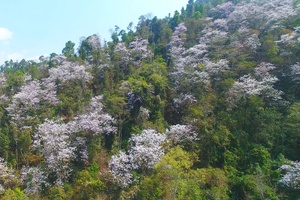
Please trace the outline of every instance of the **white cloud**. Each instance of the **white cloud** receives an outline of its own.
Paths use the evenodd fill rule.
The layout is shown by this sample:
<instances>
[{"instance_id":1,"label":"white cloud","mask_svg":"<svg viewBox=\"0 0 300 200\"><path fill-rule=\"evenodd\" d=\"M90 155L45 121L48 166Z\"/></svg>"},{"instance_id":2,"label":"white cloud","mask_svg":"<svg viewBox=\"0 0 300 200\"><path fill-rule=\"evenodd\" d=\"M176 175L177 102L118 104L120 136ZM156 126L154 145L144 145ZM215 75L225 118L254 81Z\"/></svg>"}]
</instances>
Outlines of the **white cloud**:
<instances>
[{"instance_id":1,"label":"white cloud","mask_svg":"<svg viewBox=\"0 0 300 200\"><path fill-rule=\"evenodd\" d=\"M21 60L24 58L24 55L19 53L14 53L6 55L6 60L20 61Z\"/></svg>"},{"instance_id":2,"label":"white cloud","mask_svg":"<svg viewBox=\"0 0 300 200\"><path fill-rule=\"evenodd\" d=\"M0 65L4 64L5 58L6 58L5 54L6 55L4 51L0 51Z\"/></svg>"},{"instance_id":3,"label":"white cloud","mask_svg":"<svg viewBox=\"0 0 300 200\"><path fill-rule=\"evenodd\" d=\"M1 27L0 28L0 41L7 41L11 39L12 39L12 37L13 33L9 30L5 28Z\"/></svg>"}]
</instances>

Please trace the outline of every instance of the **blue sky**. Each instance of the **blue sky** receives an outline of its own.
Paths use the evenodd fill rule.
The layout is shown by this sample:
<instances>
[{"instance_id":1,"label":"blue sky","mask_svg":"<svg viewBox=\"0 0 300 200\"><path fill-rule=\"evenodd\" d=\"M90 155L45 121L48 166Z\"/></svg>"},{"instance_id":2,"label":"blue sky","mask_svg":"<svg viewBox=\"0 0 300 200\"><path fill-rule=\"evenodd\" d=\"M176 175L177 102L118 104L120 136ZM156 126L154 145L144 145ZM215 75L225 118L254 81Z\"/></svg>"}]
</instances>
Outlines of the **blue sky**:
<instances>
[{"instance_id":1,"label":"blue sky","mask_svg":"<svg viewBox=\"0 0 300 200\"><path fill-rule=\"evenodd\" d=\"M79 41L82 36L86 37L93 34L99 34L103 39L110 40L110 30L117 24L121 29L125 29L131 21L136 25L140 16L150 13L154 16L162 18L169 14L173 15L175 10L179 10L187 4L188 0L108 0L104 1L98 0L8 0L0 0L0 66L6 60L12 59L20 61L22 58L29 59L35 59L42 55L48 55L51 53L56 53L60 54L66 42L70 40L74 42L78 46Z\"/></svg>"}]
</instances>

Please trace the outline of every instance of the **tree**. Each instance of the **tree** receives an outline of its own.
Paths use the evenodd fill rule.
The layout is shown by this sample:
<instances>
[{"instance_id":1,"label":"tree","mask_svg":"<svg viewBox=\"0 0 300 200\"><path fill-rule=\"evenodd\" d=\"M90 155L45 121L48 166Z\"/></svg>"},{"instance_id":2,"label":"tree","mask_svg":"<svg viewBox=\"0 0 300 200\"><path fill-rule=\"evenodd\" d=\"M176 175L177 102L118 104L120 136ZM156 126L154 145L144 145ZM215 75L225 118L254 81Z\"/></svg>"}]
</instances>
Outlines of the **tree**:
<instances>
[{"instance_id":1,"label":"tree","mask_svg":"<svg viewBox=\"0 0 300 200\"><path fill-rule=\"evenodd\" d=\"M282 165L279 169L280 171L284 173L284 175L279 181L279 183L283 184L284 186L289 188L290 189L294 189L299 190L300 188L300 163L297 161L290 161L292 162Z\"/></svg>"},{"instance_id":2,"label":"tree","mask_svg":"<svg viewBox=\"0 0 300 200\"><path fill-rule=\"evenodd\" d=\"M93 97L89 105L86 110L87 114L83 114L81 115L75 116L73 121L71 121L67 124L69 128L70 131L77 132L91 132L95 135L97 135L100 133L107 134L111 134L116 132L116 128L112 125L116 122L114 122L114 118L110 115L104 112L104 107L102 103L103 97L101 96L95 96L97 97Z\"/></svg>"},{"instance_id":3,"label":"tree","mask_svg":"<svg viewBox=\"0 0 300 200\"><path fill-rule=\"evenodd\" d=\"M54 183L57 185L62 185L64 181L70 177L72 169L70 165L72 160L75 158L75 152L74 154L75 148L71 146L70 136L70 132L66 124L64 124L60 121L47 120L42 124L40 124L34 136L34 147L40 150L40 151L44 157L46 162L46 166L50 173L54 175Z\"/></svg>"},{"instance_id":4,"label":"tree","mask_svg":"<svg viewBox=\"0 0 300 200\"><path fill-rule=\"evenodd\" d=\"M194 0L189 0L186 8L187 17L189 17L189 18L193 16L195 12L195 9Z\"/></svg>"},{"instance_id":5,"label":"tree","mask_svg":"<svg viewBox=\"0 0 300 200\"><path fill-rule=\"evenodd\" d=\"M82 40L78 50L79 56L80 56L82 60L87 60L92 63L98 61L98 60L101 56L102 51L101 53L102 48L101 45L101 41L100 36L99 36L95 34L86 38L82 38Z\"/></svg>"},{"instance_id":6,"label":"tree","mask_svg":"<svg viewBox=\"0 0 300 200\"><path fill-rule=\"evenodd\" d=\"M194 131L192 130L192 126L188 125L182 125L178 124L176 125L171 125L168 130L167 128L165 135L166 134L167 139L176 145L177 144L188 142L188 143L191 142L198 140L197 137L198 134Z\"/></svg>"},{"instance_id":7,"label":"tree","mask_svg":"<svg viewBox=\"0 0 300 200\"><path fill-rule=\"evenodd\" d=\"M47 180L47 176L45 172L39 167L24 167L23 169L22 167L22 171L21 175L22 181L26 186L25 190L26 194L37 194L48 186L49 186L49 183L45 180Z\"/></svg>"},{"instance_id":8,"label":"tree","mask_svg":"<svg viewBox=\"0 0 300 200\"><path fill-rule=\"evenodd\" d=\"M254 95L262 95L267 101L269 97L270 98L272 98L270 102L274 102L279 101L282 99L281 95L283 94L282 91L279 91L274 88L273 87L274 83L279 80L268 72L276 67L275 66L269 63L262 63L257 67L255 68L255 72L256 78L251 76L252 75L246 75L240 78L240 80L234 83L233 87L229 90L227 95L228 108L231 109L236 106L235 104L236 100L240 99L243 95L244 96L248 97Z\"/></svg>"},{"instance_id":9,"label":"tree","mask_svg":"<svg viewBox=\"0 0 300 200\"><path fill-rule=\"evenodd\" d=\"M169 22L170 26L172 30L176 30L174 29L182 22L180 14L177 10L175 11L173 16Z\"/></svg>"},{"instance_id":10,"label":"tree","mask_svg":"<svg viewBox=\"0 0 300 200\"><path fill-rule=\"evenodd\" d=\"M62 54L67 57L69 58L75 55L75 51L74 49L75 43L74 43L70 41L68 41L65 45L65 46L62 51Z\"/></svg>"},{"instance_id":11,"label":"tree","mask_svg":"<svg viewBox=\"0 0 300 200\"><path fill-rule=\"evenodd\" d=\"M295 150L298 149L300 144L299 141L300 141L299 132L300 108L300 103L295 103L289 107L289 113L286 118L286 122L284 127L285 137L285 149L287 157L288 158L293 160L297 160L300 159L299 155L296 153L294 152L298 152Z\"/></svg>"},{"instance_id":12,"label":"tree","mask_svg":"<svg viewBox=\"0 0 300 200\"><path fill-rule=\"evenodd\" d=\"M130 52L131 58L131 62L136 66L140 66L143 60L147 59L148 58L152 58L153 54L151 50L148 48L148 44L149 44L147 40L142 38L136 37L133 41L129 43Z\"/></svg>"},{"instance_id":13,"label":"tree","mask_svg":"<svg viewBox=\"0 0 300 200\"><path fill-rule=\"evenodd\" d=\"M66 57L62 56L57 56L53 58L52 57L52 61L56 63L57 67L54 68L54 67L49 70L49 77L44 79L45 84L50 83L56 83L56 81L60 81L58 82L63 83L79 80L82 85L91 81L92 77L92 76L87 70L88 67L85 66L75 62L67 61Z\"/></svg>"},{"instance_id":14,"label":"tree","mask_svg":"<svg viewBox=\"0 0 300 200\"><path fill-rule=\"evenodd\" d=\"M29 200L29 199L20 188L15 188L14 190L10 189L9 189L6 191L1 199L6 200Z\"/></svg>"},{"instance_id":15,"label":"tree","mask_svg":"<svg viewBox=\"0 0 300 200\"><path fill-rule=\"evenodd\" d=\"M4 160L4 159L0 157L0 193L2 193L11 186L13 186L15 183L17 179L15 178L17 178L14 174L14 170L8 168L7 164Z\"/></svg>"},{"instance_id":16,"label":"tree","mask_svg":"<svg viewBox=\"0 0 300 200\"><path fill-rule=\"evenodd\" d=\"M110 170L116 180L121 186L126 187L132 183L133 176L132 171L135 170L142 170L143 173L150 169L152 169L164 154L164 151L161 145L165 142L166 138L164 134L157 133L155 130L149 129L145 129L147 130L143 130L141 134L132 136L129 141L132 144L127 154L121 151L118 155L112 157L111 161L109 163Z\"/></svg>"},{"instance_id":17,"label":"tree","mask_svg":"<svg viewBox=\"0 0 300 200\"><path fill-rule=\"evenodd\" d=\"M157 163L154 169L154 173L141 181L137 199L139 198L144 199L198 199L200 198L207 199L211 198L216 199L230 199L226 193L228 190L227 183L227 179L224 172L220 169L212 168L193 169L194 162L197 162L196 155L186 151L178 146L177 147L170 149L168 153L163 156L160 162Z\"/></svg>"}]
</instances>

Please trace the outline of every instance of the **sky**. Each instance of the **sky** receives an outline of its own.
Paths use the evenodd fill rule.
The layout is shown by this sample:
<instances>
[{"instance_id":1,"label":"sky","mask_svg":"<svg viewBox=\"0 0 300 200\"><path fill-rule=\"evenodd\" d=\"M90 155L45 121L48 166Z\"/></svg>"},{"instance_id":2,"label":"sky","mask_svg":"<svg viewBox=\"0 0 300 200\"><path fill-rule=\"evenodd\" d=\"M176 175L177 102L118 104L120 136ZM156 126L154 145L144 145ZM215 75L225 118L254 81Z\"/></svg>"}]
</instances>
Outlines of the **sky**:
<instances>
[{"instance_id":1,"label":"sky","mask_svg":"<svg viewBox=\"0 0 300 200\"><path fill-rule=\"evenodd\" d=\"M186 6L188 0L107 0L105 1L99 0L7 0L0 0L0 66L7 60L21 61L23 58L28 60L37 59L42 55L48 56L52 53L60 54L66 42L70 40L76 44L75 49L78 45L81 37L87 37L93 34L99 34L101 38L109 41L112 29L117 25L122 29L126 29L131 21L136 26L141 15L146 15L150 13L153 17L163 18L170 13L172 17L175 10L180 11L182 7Z\"/></svg>"}]
</instances>

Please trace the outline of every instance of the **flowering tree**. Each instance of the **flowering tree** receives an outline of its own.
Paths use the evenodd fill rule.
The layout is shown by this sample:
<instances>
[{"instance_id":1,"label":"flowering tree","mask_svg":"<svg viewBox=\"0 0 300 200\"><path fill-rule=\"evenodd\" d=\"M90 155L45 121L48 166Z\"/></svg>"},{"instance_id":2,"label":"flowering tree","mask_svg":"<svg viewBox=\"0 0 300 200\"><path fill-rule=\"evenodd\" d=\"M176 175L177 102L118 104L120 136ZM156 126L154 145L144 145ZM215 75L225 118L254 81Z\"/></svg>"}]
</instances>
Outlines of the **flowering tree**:
<instances>
[{"instance_id":1,"label":"flowering tree","mask_svg":"<svg viewBox=\"0 0 300 200\"><path fill-rule=\"evenodd\" d=\"M32 194L40 192L43 188L43 187L47 187L49 185L46 181L47 177L45 172L39 167L24 167L22 168L21 177L22 181L26 186L25 191L27 194L34 193Z\"/></svg>"},{"instance_id":2,"label":"flowering tree","mask_svg":"<svg viewBox=\"0 0 300 200\"><path fill-rule=\"evenodd\" d=\"M150 116L150 111L148 109L141 106L139 112L138 116L137 117L138 121L142 122L148 120Z\"/></svg>"},{"instance_id":3,"label":"flowering tree","mask_svg":"<svg viewBox=\"0 0 300 200\"><path fill-rule=\"evenodd\" d=\"M1 104L7 101L8 99L5 93L3 92L5 92L5 88L7 84L6 83L7 81L5 76L4 73L0 72L0 102Z\"/></svg>"},{"instance_id":4,"label":"flowering tree","mask_svg":"<svg viewBox=\"0 0 300 200\"><path fill-rule=\"evenodd\" d=\"M185 33L187 30L186 25L185 27L184 23L180 23L175 29L174 33L172 35L171 40L169 44L170 48L170 55L172 60L174 64L174 73L182 73L184 70L184 60L182 56L185 50L184 45L184 40L186 35Z\"/></svg>"},{"instance_id":5,"label":"flowering tree","mask_svg":"<svg viewBox=\"0 0 300 200\"><path fill-rule=\"evenodd\" d=\"M29 114L28 111L33 110L39 110L41 105L41 104L48 105L56 105L59 101L56 96L56 93L54 84L50 83L46 85L37 80L30 80L25 85L20 88L21 91L13 96L12 103L10 103L6 109L8 111L11 118L11 123L15 124L19 129L28 128L26 121L37 117Z\"/></svg>"},{"instance_id":6,"label":"flowering tree","mask_svg":"<svg viewBox=\"0 0 300 200\"><path fill-rule=\"evenodd\" d=\"M197 140L197 138L198 134L194 131L192 130L192 126L188 125L183 125L178 124L174 125L171 125L166 131L166 133L165 133L168 140L168 141L172 141L174 144L178 144L180 143L193 141Z\"/></svg>"},{"instance_id":7,"label":"flowering tree","mask_svg":"<svg viewBox=\"0 0 300 200\"><path fill-rule=\"evenodd\" d=\"M133 168L131 163L130 156L127 154L121 151L118 155L113 155L109 163L109 167L111 172L115 179L122 187L126 187L132 183L133 176L132 172Z\"/></svg>"},{"instance_id":8,"label":"flowering tree","mask_svg":"<svg viewBox=\"0 0 300 200\"><path fill-rule=\"evenodd\" d=\"M174 108L175 108L177 112L178 112L183 109L185 109L197 102L196 98L191 94L180 94L178 98L174 98L173 101Z\"/></svg>"},{"instance_id":9,"label":"flowering tree","mask_svg":"<svg viewBox=\"0 0 300 200\"><path fill-rule=\"evenodd\" d=\"M292 53L288 50L291 48L296 46L300 44L300 26L299 26L292 28L295 30L289 30L289 32L286 31L285 34L284 34L280 36L280 40L276 41L276 44L281 47L282 47L281 49L285 50L281 53L283 54L287 54L288 55Z\"/></svg>"},{"instance_id":10,"label":"flowering tree","mask_svg":"<svg viewBox=\"0 0 300 200\"><path fill-rule=\"evenodd\" d=\"M0 72L0 91L1 93L0 94L2 94L2 90L3 90L5 86L7 81L5 76L4 73Z\"/></svg>"},{"instance_id":11,"label":"flowering tree","mask_svg":"<svg viewBox=\"0 0 300 200\"><path fill-rule=\"evenodd\" d=\"M0 157L0 193L3 193L12 183L16 181L16 176L15 178L14 172L13 170L8 168L7 164L4 160L4 159Z\"/></svg>"},{"instance_id":12,"label":"flowering tree","mask_svg":"<svg viewBox=\"0 0 300 200\"><path fill-rule=\"evenodd\" d=\"M235 26L238 25L246 25L246 26L261 30L265 30L269 28L277 28L283 20L289 17L297 15L297 11L293 8L293 0L285 0L265 1L252 0L248 3L243 2L235 6L236 7L230 10L232 11L227 17L230 24Z\"/></svg>"},{"instance_id":13,"label":"flowering tree","mask_svg":"<svg viewBox=\"0 0 300 200\"><path fill-rule=\"evenodd\" d=\"M129 141L131 144L131 149L129 150L129 154L131 158L132 164L134 169L143 168L148 169L153 168L155 164L159 161L162 155L164 155L164 151L161 145L165 142L166 138L164 134L157 133L155 130L151 129L147 129L142 131L143 132L139 135L134 135Z\"/></svg>"},{"instance_id":14,"label":"flowering tree","mask_svg":"<svg viewBox=\"0 0 300 200\"><path fill-rule=\"evenodd\" d=\"M298 62L296 63L295 64L291 66L291 70L292 80L298 83L299 83L300 79L300 63Z\"/></svg>"},{"instance_id":15,"label":"flowering tree","mask_svg":"<svg viewBox=\"0 0 300 200\"><path fill-rule=\"evenodd\" d=\"M174 64L174 68L170 75L175 84L175 89L181 93L190 92L189 88L191 91L195 84L201 85L203 90L208 90L211 84L212 79L214 82L218 73L229 69L228 61L226 59L222 59L217 62L213 62L208 58L209 52L208 48L211 48L211 43L215 40L219 38L227 38L227 27L225 19L220 19L215 23L210 19L206 19L207 24L205 28L201 32L201 36L199 40L199 43L187 49L184 48L184 39L186 30L187 30L183 23L179 24L172 36L170 44L169 42L171 58ZM184 85L185 90L188 89L187 91L183 91L182 85Z\"/></svg>"},{"instance_id":16,"label":"flowering tree","mask_svg":"<svg viewBox=\"0 0 300 200\"><path fill-rule=\"evenodd\" d=\"M79 115L75 117L74 116L74 120L69 122L68 124L69 130L71 130L74 132L81 132L79 131L87 132L91 131L94 134L104 133L106 134L115 133L116 129L113 125L115 120L112 116L104 112L104 107L102 103L103 97L101 96L97 96L92 98L90 105L88 106L86 110L86 114Z\"/></svg>"},{"instance_id":17,"label":"flowering tree","mask_svg":"<svg viewBox=\"0 0 300 200\"><path fill-rule=\"evenodd\" d=\"M242 96L249 97L253 95L260 95L264 98L268 99L269 98L275 101L275 102L282 99L281 95L284 93L281 91L276 90L273 86L274 84L278 79L270 74L269 71L275 68L273 64L267 63L261 63L259 66L254 69L255 75L255 77L254 77L250 75L246 75L242 77L237 81L233 84L232 88L228 91L226 100L228 104L228 109L231 109L236 106L235 104Z\"/></svg>"},{"instance_id":18,"label":"flowering tree","mask_svg":"<svg viewBox=\"0 0 300 200\"><path fill-rule=\"evenodd\" d=\"M75 148L71 146L70 137L70 132L67 125L62 123L61 121L46 120L43 124L40 124L36 133L34 136L34 146L40 150L45 159L47 168L50 173L54 173L56 177L55 184L59 185L63 185L63 180L65 180L69 177L72 170L70 163L75 157L75 152L74 154Z\"/></svg>"},{"instance_id":19,"label":"flowering tree","mask_svg":"<svg viewBox=\"0 0 300 200\"><path fill-rule=\"evenodd\" d=\"M135 135L129 139L131 146L127 154L120 152L118 156L113 156L109 164L110 170L113 175L118 183L125 187L131 184L133 180L131 179L133 178L132 171L135 170L141 169L142 171L153 168L155 164L159 161L164 154L164 151L161 145L167 140L164 134L157 133L154 129L147 129L142 131L141 135Z\"/></svg>"},{"instance_id":20,"label":"flowering tree","mask_svg":"<svg viewBox=\"0 0 300 200\"><path fill-rule=\"evenodd\" d=\"M279 169L280 171L284 173L284 175L279 181L279 183L281 183L285 186L291 189L294 189L299 190L300 188L300 162L296 161L292 161L288 164L282 165Z\"/></svg>"},{"instance_id":21,"label":"flowering tree","mask_svg":"<svg viewBox=\"0 0 300 200\"><path fill-rule=\"evenodd\" d=\"M128 70L128 66L130 62L130 52L126 47L125 43L117 43L115 49L114 48L115 57L115 61L121 66L124 71Z\"/></svg>"},{"instance_id":22,"label":"flowering tree","mask_svg":"<svg viewBox=\"0 0 300 200\"><path fill-rule=\"evenodd\" d=\"M152 57L153 55L152 51L148 48L148 44L149 44L147 40L142 38L136 37L135 40L129 43L130 52L131 62L135 65L140 66L141 62L146 59Z\"/></svg>"},{"instance_id":23,"label":"flowering tree","mask_svg":"<svg viewBox=\"0 0 300 200\"><path fill-rule=\"evenodd\" d=\"M92 78L92 75L88 72L87 71L88 67L86 67L75 62L68 61L66 57L62 56L56 56L51 60L56 63L57 67L51 68L49 71L49 77L45 79L44 80L46 84L51 83L55 83L59 80L59 83L67 83L67 82L79 80L82 84L90 82Z\"/></svg>"},{"instance_id":24,"label":"flowering tree","mask_svg":"<svg viewBox=\"0 0 300 200\"><path fill-rule=\"evenodd\" d=\"M102 52L101 49L101 41L100 36L94 34L86 38L82 38L81 41L81 43L78 52L80 57L84 60L86 60L90 62L97 62L98 59Z\"/></svg>"}]
</instances>

